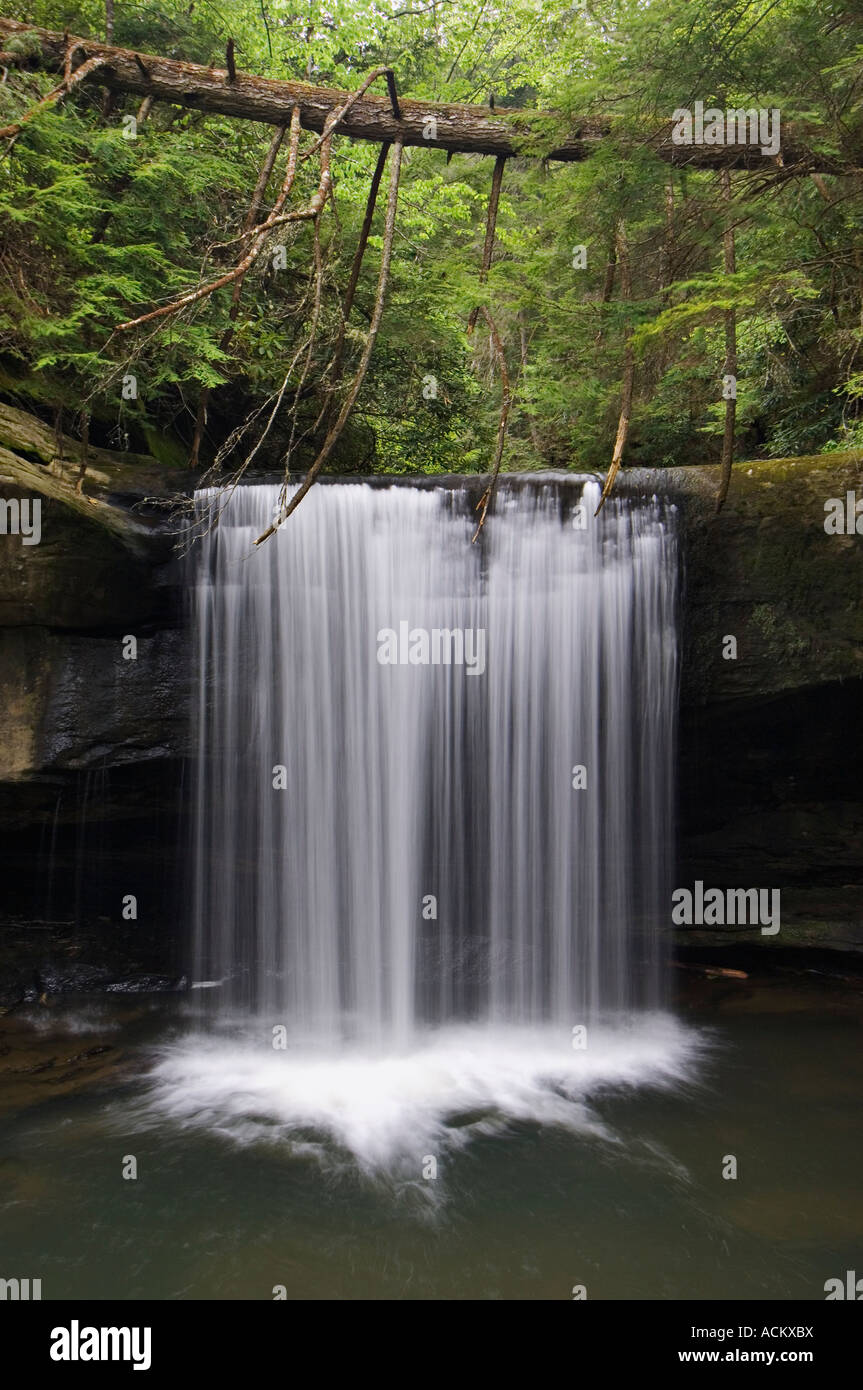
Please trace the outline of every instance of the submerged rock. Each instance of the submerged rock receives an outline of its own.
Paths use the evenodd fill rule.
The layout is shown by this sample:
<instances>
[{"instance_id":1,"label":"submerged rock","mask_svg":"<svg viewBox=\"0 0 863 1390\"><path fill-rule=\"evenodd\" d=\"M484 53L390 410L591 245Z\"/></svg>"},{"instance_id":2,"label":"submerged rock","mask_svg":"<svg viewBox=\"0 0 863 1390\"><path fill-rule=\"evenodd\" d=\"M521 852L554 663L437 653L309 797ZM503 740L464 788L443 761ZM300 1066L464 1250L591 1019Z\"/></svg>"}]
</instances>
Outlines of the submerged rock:
<instances>
[{"instance_id":1,"label":"submerged rock","mask_svg":"<svg viewBox=\"0 0 863 1390\"><path fill-rule=\"evenodd\" d=\"M130 977L126 979L110 981L104 988L106 993L117 994L166 993L183 992L189 988L187 976L174 977L166 975L149 974Z\"/></svg>"}]
</instances>

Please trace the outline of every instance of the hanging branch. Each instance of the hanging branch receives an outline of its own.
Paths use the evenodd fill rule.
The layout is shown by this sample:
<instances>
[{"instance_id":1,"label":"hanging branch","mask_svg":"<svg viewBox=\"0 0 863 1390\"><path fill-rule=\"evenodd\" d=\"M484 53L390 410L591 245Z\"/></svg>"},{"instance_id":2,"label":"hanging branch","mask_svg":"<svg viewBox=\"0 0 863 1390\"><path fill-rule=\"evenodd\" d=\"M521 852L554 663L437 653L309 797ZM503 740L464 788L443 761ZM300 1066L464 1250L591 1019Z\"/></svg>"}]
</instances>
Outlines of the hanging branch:
<instances>
[{"instance_id":1,"label":"hanging branch","mask_svg":"<svg viewBox=\"0 0 863 1390\"><path fill-rule=\"evenodd\" d=\"M114 332L124 332L141 325L173 314L243 277L263 250L274 222L272 215L253 230L254 239L248 252L233 269L209 284L192 291L173 302L117 326ZM293 108L290 127L291 139L286 175L274 208L274 214L281 211L290 193L296 174L300 133L300 115L298 106ZM319 189L307 208L288 215L280 221L296 221L315 217L326 198L329 186L330 175L328 166L322 172Z\"/></svg>"},{"instance_id":2,"label":"hanging branch","mask_svg":"<svg viewBox=\"0 0 863 1390\"><path fill-rule=\"evenodd\" d=\"M332 179L329 169L329 140L338 125L373 82L387 74L392 68L375 68L342 105L329 114L321 134L303 155L305 161L321 149L328 153L321 174L321 182L308 207L299 208L295 213L282 213L296 170L297 157L293 144L293 133L296 125L296 142L299 147L300 108L296 105L289 123L292 136L292 154L289 163L289 176L269 217L257 227L241 232L236 241L253 235L252 247L233 269L208 285L203 285L171 303L116 325L118 334L176 313L242 277L260 254L272 229L294 222L310 221L317 216L328 197Z\"/></svg>"},{"instance_id":3,"label":"hanging branch","mask_svg":"<svg viewBox=\"0 0 863 1390\"><path fill-rule=\"evenodd\" d=\"M346 324L351 312L374 215L380 185L390 147L390 142L384 142L381 146L369 190L363 222L353 260L342 308L342 320L336 347L335 357L340 359L343 348Z\"/></svg>"},{"instance_id":4,"label":"hanging branch","mask_svg":"<svg viewBox=\"0 0 863 1390\"><path fill-rule=\"evenodd\" d=\"M480 274L480 283L485 283L492 259L500 194L506 157L501 155L496 158L489 197L487 212L486 230ZM479 311L477 306L471 312L468 323L468 333L473 331Z\"/></svg>"},{"instance_id":5,"label":"hanging branch","mask_svg":"<svg viewBox=\"0 0 863 1390\"><path fill-rule=\"evenodd\" d=\"M283 124L275 129L268 150L261 167L255 189L244 222L244 231L251 229L256 223L271 175L284 138L286 128ZM199 455L211 392L210 387L204 386L199 397L195 429L190 458L190 468L197 469ZM236 319L238 315L243 283L245 275L241 275L234 284L229 315L229 323L222 336L219 346L222 353L226 353L234 336Z\"/></svg>"},{"instance_id":6,"label":"hanging branch","mask_svg":"<svg viewBox=\"0 0 863 1390\"><path fill-rule=\"evenodd\" d=\"M312 316L308 341L298 349L287 370L272 410L260 437L235 475L235 482L246 471L263 444L280 410L293 370L302 352L306 349L306 358L295 393L291 413L292 427L286 455L288 468L295 441L297 412L301 395L309 370L316 340L322 301L323 279L323 263L320 240L320 219L316 218L313 224L314 239L313 248L315 287Z\"/></svg>"},{"instance_id":7,"label":"hanging branch","mask_svg":"<svg viewBox=\"0 0 863 1390\"><path fill-rule=\"evenodd\" d=\"M484 306L475 306L471 311L468 322L468 335L473 333L480 312L489 329L493 352L501 375L502 397L495 455L491 473L485 490L477 506L481 514L471 543L476 542L484 525L496 486L502 459L511 402L511 389L505 354L499 333L489 310ZM486 229L480 273L480 283L485 283L492 263L498 209L506 156L499 155L495 162L487 210Z\"/></svg>"},{"instance_id":8,"label":"hanging branch","mask_svg":"<svg viewBox=\"0 0 863 1390\"><path fill-rule=\"evenodd\" d=\"M65 97L81 82L93 72L104 66L107 60L105 56L98 56L85 60L73 73L71 69L71 59L77 49L82 46L76 42L69 50L64 66L64 81L21 116L19 120L0 129L0 138L17 137L27 123L40 113Z\"/></svg>"},{"instance_id":9,"label":"hanging branch","mask_svg":"<svg viewBox=\"0 0 863 1390\"><path fill-rule=\"evenodd\" d=\"M481 511L476 530L472 538L472 543L476 542L484 525L497 482L501 464L511 403L511 394L510 381L503 346L493 318L487 308L481 306L479 311L483 316L488 326L501 377L502 387L502 398L495 457L492 472L485 490L477 506Z\"/></svg>"},{"instance_id":10,"label":"hanging branch","mask_svg":"<svg viewBox=\"0 0 863 1390\"><path fill-rule=\"evenodd\" d=\"M285 111L298 103L306 130L322 131L336 103L347 97L351 104L344 134L376 143L401 138L403 145L467 153L516 156L522 154L526 134L565 130L546 158L576 162L591 155L611 133L612 123L605 117L564 118L552 111L494 110L486 105L398 99L400 118L395 116L389 97L357 99L357 95L294 81L279 81L238 73L235 82L226 81L225 70L144 53L140 66L133 51L86 40L88 49L100 56L99 82L115 91L143 95L151 92L158 100L197 108L213 114L260 121L270 126L282 123ZM760 147L743 140L721 145L678 146L672 138L673 122L669 119L657 122L648 137L655 155L669 163L696 168L764 168ZM804 132L790 124L782 132L782 166L771 165L772 177L780 182L796 169L806 176L814 169L837 174L853 173L860 161L852 155L835 157L809 149ZM43 63L52 68L61 67L69 38L61 34L0 16L0 47L7 47L6 38L25 32L39 38ZM432 116L437 124L436 139L429 140L428 121Z\"/></svg>"},{"instance_id":11,"label":"hanging branch","mask_svg":"<svg viewBox=\"0 0 863 1390\"><path fill-rule=\"evenodd\" d=\"M612 459L595 514L599 514L612 490L617 473L620 467L629 431L634 383L634 356L631 339L631 324L627 322L624 329L625 343L621 408ZM616 233L616 252L620 270L622 296L625 301L631 300L632 292L631 271L625 225L621 220Z\"/></svg>"},{"instance_id":12,"label":"hanging branch","mask_svg":"<svg viewBox=\"0 0 863 1390\"><path fill-rule=\"evenodd\" d=\"M734 308L725 310L725 359L722 376L735 378L726 388L723 442L719 487L716 500L716 514L721 510L729 491L734 455L736 416L736 378L737 370L736 315ZM735 233L728 206L731 200L731 180L729 171L723 168L720 172L721 191L726 207L726 223L723 235L723 251L724 273L733 276L736 268Z\"/></svg>"},{"instance_id":13,"label":"hanging branch","mask_svg":"<svg viewBox=\"0 0 863 1390\"><path fill-rule=\"evenodd\" d=\"M339 328L332 359L327 372L329 382L327 398L312 429L313 436L318 433L331 413L334 393L342 378L344 352L347 324L352 308L371 228L380 185L390 147L390 142L384 142L381 147L369 190L364 217L342 306Z\"/></svg>"},{"instance_id":14,"label":"hanging branch","mask_svg":"<svg viewBox=\"0 0 863 1390\"><path fill-rule=\"evenodd\" d=\"M270 526L255 541L256 546L268 539L297 507L313 485L324 464L330 456L341 435L364 381L381 320L389 275L396 216L403 143L397 139L393 145L390 164L390 179L378 285L368 336L356 375L343 403L337 419L329 432L319 453L298 490L284 509L279 521Z\"/></svg>"}]
</instances>

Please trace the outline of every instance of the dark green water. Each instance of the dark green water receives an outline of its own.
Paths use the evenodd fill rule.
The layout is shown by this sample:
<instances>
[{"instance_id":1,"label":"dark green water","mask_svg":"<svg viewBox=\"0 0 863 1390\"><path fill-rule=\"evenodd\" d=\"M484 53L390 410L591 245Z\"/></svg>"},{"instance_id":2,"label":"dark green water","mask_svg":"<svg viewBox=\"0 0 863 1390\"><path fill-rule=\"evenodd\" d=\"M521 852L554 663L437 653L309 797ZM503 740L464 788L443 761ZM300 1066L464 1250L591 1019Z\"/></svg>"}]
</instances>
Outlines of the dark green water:
<instances>
[{"instance_id":1,"label":"dark green water","mask_svg":"<svg viewBox=\"0 0 863 1390\"><path fill-rule=\"evenodd\" d=\"M35 1036L24 1019L3 1019L0 1083L0 1242L4 1276L42 1278L43 1298L125 1298L270 1299L279 1284L291 1299L570 1299L574 1285L586 1285L588 1299L824 1299L824 1281L863 1266L863 1196L859 1182L861 1127L860 995L854 986L801 981L689 986L682 1008L684 1026L709 1035L709 1051L694 1064L695 1080L659 1089L597 1081L572 1128L505 1114L460 1115L455 1146L443 1147L438 1179L427 1183L401 1159L363 1174L354 1155L308 1123L286 1131L262 1099L259 1115L247 1104L241 1124L222 1122L211 1101L173 1119L147 1100L152 1053L183 1026L163 1007L42 1016ZM113 1052L67 1064L101 1038ZM122 1179L124 1155L137 1157L138 1180ZM737 1156L738 1179L722 1179L724 1156ZM411 1107L399 1111L410 1151Z\"/></svg>"}]
</instances>

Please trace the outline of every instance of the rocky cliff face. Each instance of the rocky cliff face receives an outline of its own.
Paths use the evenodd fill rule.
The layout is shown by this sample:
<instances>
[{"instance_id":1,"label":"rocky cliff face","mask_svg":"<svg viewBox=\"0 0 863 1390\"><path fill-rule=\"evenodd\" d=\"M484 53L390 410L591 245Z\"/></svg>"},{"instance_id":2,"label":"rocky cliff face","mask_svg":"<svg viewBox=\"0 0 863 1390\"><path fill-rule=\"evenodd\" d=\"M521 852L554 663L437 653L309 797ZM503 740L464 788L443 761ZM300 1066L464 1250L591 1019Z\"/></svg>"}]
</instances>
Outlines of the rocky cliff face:
<instances>
[{"instance_id":1,"label":"rocky cliff face","mask_svg":"<svg viewBox=\"0 0 863 1390\"><path fill-rule=\"evenodd\" d=\"M169 967L172 953L166 928L176 916L182 888L182 776L188 727L188 651L184 628L180 565L175 552L177 521L144 499L182 497L188 482L148 459L127 460L103 450L91 450L83 491L78 492L80 445L66 437L59 459L54 434L25 413L0 405L0 501L40 503L38 544L26 544L16 527L16 509L4 508L5 533L0 534L0 866L3 878L5 927L0 942L0 1005L21 993L99 977L138 978ZM123 899L131 894L141 902L136 923L123 919Z\"/></svg>"},{"instance_id":2,"label":"rocky cliff face","mask_svg":"<svg viewBox=\"0 0 863 1390\"><path fill-rule=\"evenodd\" d=\"M70 967L109 956L121 944L136 970L167 969L184 894L185 780L190 730L190 663L177 535L183 519L163 506L189 495L192 479L145 459L92 451L81 493L79 445L66 439L59 459L54 435L30 416L0 405L0 499L42 498L40 543L25 547L19 534L0 534L0 830L0 863L19 964L24 921L37 954L17 971L17 981L47 968L40 940L64 940ZM679 508L682 566L682 662L680 768L680 883L699 878L717 886L781 886L784 891L782 940L863 946L863 800L858 737L863 676L863 536L826 533L824 503L852 491L863 500L863 458L839 456L739 465L724 512L714 517L715 470L698 467L624 475L628 492L667 491ZM134 925L122 919L123 898L136 897L140 913Z\"/></svg>"},{"instance_id":3,"label":"rocky cliff face","mask_svg":"<svg viewBox=\"0 0 863 1390\"><path fill-rule=\"evenodd\" d=\"M9 407L0 406L0 499L17 507L0 515L7 522L0 537L0 689L3 699L3 739L0 748L0 788L65 772L176 755L184 699L176 700L175 678L182 669L182 579L176 551L180 522L144 499L182 497L187 481L172 489L173 476L150 459L124 460L103 450L91 451L83 492L78 492L80 445L66 437L62 461L56 457L56 438L39 421ZM39 501L39 543L29 543L14 527L22 502L30 506Z\"/></svg>"},{"instance_id":4,"label":"rocky cliff face","mask_svg":"<svg viewBox=\"0 0 863 1390\"><path fill-rule=\"evenodd\" d=\"M683 707L735 700L759 700L769 695L863 677L863 504L860 518L861 534L832 534L825 531L825 503L834 498L844 504L850 491L863 503L863 455L839 454L741 465L735 469L731 493L720 516L713 515L714 469L671 469L663 481L681 505L685 585ZM736 638L736 659L728 658L724 638Z\"/></svg>"},{"instance_id":5,"label":"rocky cliff face","mask_svg":"<svg viewBox=\"0 0 863 1390\"><path fill-rule=\"evenodd\" d=\"M666 482L680 502L683 567L683 654L680 741L679 883L726 887L773 886L782 890L782 929L775 938L733 930L679 932L679 939L711 944L723 939L784 948L794 944L863 949L863 751L854 733L863 712L863 534L827 531L826 524L851 492L863 504L863 458L858 454L740 465L735 471L730 497L719 517L714 516L712 469L672 470Z\"/></svg>"}]
</instances>

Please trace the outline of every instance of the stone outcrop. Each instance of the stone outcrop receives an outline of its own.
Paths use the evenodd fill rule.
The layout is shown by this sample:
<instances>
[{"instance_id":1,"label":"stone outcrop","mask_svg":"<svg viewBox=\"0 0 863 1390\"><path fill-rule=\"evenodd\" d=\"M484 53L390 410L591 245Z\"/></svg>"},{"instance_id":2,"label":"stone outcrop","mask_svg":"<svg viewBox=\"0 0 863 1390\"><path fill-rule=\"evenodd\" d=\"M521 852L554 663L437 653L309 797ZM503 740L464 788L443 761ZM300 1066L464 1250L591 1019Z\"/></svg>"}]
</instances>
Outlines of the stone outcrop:
<instances>
[{"instance_id":1,"label":"stone outcrop","mask_svg":"<svg viewBox=\"0 0 863 1390\"><path fill-rule=\"evenodd\" d=\"M684 660L682 695L683 706L741 699L746 700L863 676L863 535L835 535L825 532L825 503L853 491L863 503L863 453L837 454L739 465L734 471L731 493L721 514L714 516L715 469L697 467L669 470L662 481L681 506L684 573ZM723 657L723 637L736 637L737 659Z\"/></svg>"}]
</instances>

